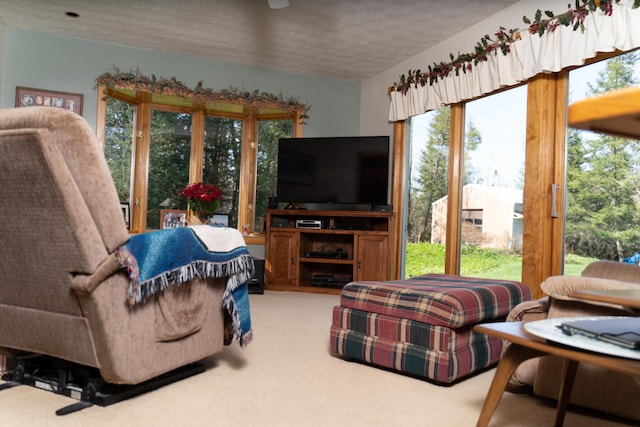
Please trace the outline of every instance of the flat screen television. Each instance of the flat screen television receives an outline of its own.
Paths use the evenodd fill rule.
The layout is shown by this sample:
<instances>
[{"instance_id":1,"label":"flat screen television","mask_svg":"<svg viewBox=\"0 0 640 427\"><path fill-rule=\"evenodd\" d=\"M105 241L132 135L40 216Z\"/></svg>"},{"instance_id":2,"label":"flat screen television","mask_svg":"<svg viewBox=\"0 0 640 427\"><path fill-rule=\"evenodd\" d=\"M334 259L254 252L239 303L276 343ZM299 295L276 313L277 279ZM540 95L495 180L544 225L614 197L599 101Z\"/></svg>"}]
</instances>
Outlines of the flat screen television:
<instances>
[{"instance_id":1,"label":"flat screen television","mask_svg":"<svg viewBox=\"0 0 640 427\"><path fill-rule=\"evenodd\" d=\"M389 192L390 149L388 136L359 136L349 137L279 138L278 155L277 194L278 202L291 204L300 207L323 209L370 209L372 205L387 204Z\"/></svg>"}]
</instances>

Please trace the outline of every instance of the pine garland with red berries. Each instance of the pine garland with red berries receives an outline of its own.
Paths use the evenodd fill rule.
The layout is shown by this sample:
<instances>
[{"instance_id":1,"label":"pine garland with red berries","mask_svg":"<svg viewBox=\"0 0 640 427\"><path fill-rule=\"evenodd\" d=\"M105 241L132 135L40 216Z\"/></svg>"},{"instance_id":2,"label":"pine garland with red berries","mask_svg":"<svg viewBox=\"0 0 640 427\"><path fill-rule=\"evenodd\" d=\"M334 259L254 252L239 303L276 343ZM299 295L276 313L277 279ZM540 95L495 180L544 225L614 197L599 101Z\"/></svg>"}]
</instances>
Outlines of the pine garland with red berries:
<instances>
[{"instance_id":1,"label":"pine garland with red berries","mask_svg":"<svg viewBox=\"0 0 640 427\"><path fill-rule=\"evenodd\" d=\"M435 63L429 66L427 72L419 69L408 71L407 75L401 74L399 82L393 84L391 90L406 94L410 87L432 85L440 79L447 77L453 72L457 77L460 72L466 73L472 71L473 67L488 60L488 55L499 51L504 55L511 53L511 44L520 38L520 29L508 29L502 27L494 34L494 38L488 35L483 36L480 41L476 44L472 53L459 54L455 56L450 52L450 62ZM575 0L575 9L569 3L567 12L557 15L550 11L543 12L538 8L532 20L523 15L523 22L528 25L527 31L532 34L537 34L541 36L546 33L554 32L560 25L567 27L571 25L574 31L580 30L584 32L584 21L589 14L599 10L610 17L613 10L613 2L618 3L622 0ZM640 0L633 0L633 9L640 7Z\"/></svg>"}]
</instances>

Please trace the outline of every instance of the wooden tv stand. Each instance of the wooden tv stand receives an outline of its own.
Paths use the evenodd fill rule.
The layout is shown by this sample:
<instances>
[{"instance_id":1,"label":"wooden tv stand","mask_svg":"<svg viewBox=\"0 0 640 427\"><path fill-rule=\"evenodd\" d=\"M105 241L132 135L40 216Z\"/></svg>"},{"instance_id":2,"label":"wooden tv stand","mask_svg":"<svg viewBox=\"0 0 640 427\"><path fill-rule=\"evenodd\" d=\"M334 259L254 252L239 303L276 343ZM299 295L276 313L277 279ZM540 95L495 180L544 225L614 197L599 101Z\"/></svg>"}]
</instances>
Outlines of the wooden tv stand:
<instances>
[{"instance_id":1,"label":"wooden tv stand","mask_svg":"<svg viewBox=\"0 0 640 427\"><path fill-rule=\"evenodd\" d=\"M328 293L339 293L343 285L352 280L390 280L392 269L392 242L394 226L394 213L388 212L281 209L267 210L266 224L267 230L265 261L265 290L289 290Z\"/></svg>"}]
</instances>

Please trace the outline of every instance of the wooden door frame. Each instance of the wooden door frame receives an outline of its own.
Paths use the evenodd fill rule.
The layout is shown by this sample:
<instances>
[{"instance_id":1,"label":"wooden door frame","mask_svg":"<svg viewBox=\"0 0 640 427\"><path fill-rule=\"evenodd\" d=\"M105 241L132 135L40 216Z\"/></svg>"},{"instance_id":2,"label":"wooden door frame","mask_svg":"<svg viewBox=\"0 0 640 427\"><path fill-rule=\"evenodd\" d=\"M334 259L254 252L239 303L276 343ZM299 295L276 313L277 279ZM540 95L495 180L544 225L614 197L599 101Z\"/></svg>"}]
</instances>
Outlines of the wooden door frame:
<instances>
[{"instance_id":1,"label":"wooden door frame","mask_svg":"<svg viewBox=\"0 0 640 427\"><path fill-rule=\"evenodd\" d=\"M563 274L564 223L565 213L566 137L566 123L568 91L568 72L538 75L528 81L527 131L526 140L523 241L522 281L529 286L536 298L542 297L541 283L549 276ZM558 186L554 197L554 183Z\"/></svg>"}]
</instances>

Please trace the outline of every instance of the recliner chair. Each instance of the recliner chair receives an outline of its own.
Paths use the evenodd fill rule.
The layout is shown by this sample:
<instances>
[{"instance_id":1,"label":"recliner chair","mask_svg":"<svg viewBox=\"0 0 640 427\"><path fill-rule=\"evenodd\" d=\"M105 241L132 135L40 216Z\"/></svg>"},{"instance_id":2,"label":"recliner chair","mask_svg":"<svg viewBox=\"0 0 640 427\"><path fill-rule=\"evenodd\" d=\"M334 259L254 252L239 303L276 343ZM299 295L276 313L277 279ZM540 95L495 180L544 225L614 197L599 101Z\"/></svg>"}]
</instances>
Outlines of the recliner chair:
<instances>
[{"instance_id":1,"label":"recliner chair","mask_svg":"<svg viewBox=\"0 0 640 427\"><path fill-rule=\"evenodd\" d=\"M224 278L198 279L155 296L145 303L130 307L126 297L130 279L115 260L114 251L129 239L119 200L101 148L89 125L82 117L69 111L50 107L29 107L0 110L0 271L0 353L16 358L32 354L45 355L95 369L106 383L131 385L142 383L221 351L224 344L224 314L222 297L226 282Z\"/></svg>"},{"instance_id":2,"label":"recliner chair","mask_svg":"<svg viewBox=\"0 0 640 427\"><path fill-rule=\"evenodd\" d=\"M507 320L526 322L550 318L594 316L634 316L639 314L616 305L576 299L569 296L572 292L586 290L611 289L633 289L640 286L640 266L614 261L600 260L589 264L579 276L550 276L540 286L547 296L538 300L521 303L510 312ZM576 405L609 413L636 421L640 421L640 408L637 404L637 397L640 390L640 378L635 378L581 362L578 369L569 401ZM519 366L510 382L510 390L518 392L532 392L536 395L557 400L561 384L561 376L563 360L555 356L545 356L528 360Z\"/></svg>"}]
</instances>

